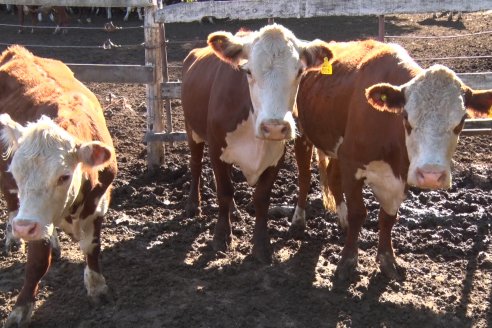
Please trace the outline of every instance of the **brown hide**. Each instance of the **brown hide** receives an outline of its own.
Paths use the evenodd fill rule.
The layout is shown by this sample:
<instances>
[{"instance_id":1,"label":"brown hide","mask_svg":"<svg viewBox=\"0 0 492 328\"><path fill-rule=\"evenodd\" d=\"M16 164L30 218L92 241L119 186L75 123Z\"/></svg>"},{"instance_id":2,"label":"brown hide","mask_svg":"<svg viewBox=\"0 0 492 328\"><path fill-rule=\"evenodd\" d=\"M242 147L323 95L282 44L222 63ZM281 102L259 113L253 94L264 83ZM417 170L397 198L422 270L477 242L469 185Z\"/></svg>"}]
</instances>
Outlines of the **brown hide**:
<instances>
[{"instance_id":1,"label":"brown hide","mask_svg":"<svg viewBox=\"0 0 492 328\"><path fill-rule=\"evenodd\" d=\"M212 139L219 142L225 142L225 134L234 130L238 123L246 119L251 107L246 76L244 72L235 69L230 65L220 60L209 47L194 50L184 59L182 90L191 90L182 94L182 103L187 124L186 128L189 136L193 130L204 140Z\"/></svg>"},{"instance_id":2,"label":"brown hide","mask_svg":"<svg viewBox=\"0 0 492 328\"><path fill-rule=\"evenodd\" d=\"M28 122L36 121L42 115L46 115L52 118L69 132L81 141L98 140L112 147L112 141L107 129L101 106L93 93L79 81L75 79L73 73L66 65L59 61L35 56L20 46L12 46L3 53L0 58L0 113L8 113L12 119L23 125Z\"/></svg>"},{"instance_id":3,"label":"brown hide","mask_svg":"<svg viewBox=\"0 0 492 328\"><path fill-rule=\"evenodd\" d=\"M79 192L80 197L72 204L72 215L83 205L79 220L85 220L89 215L94 214L97 203L108 191L117 171L116 160L111 139L100 104L94 94L75 78L69 68L60 61L42 58L35 56L21 46L11 46L0 55L0 113L7 113L15 121L24 126L29 122L35 122L43 115L50 117L53 121L72 135L81 143L92 141L99 141L107 145L110 159L104 166L96 169L85 168L88 179L84 181ZM49 267L52 247L50 241L38 240L29 242L25 282L11 314L7 320L7 326L15 322L22 325L29 321L31 313L29 310L34 301L38 283ZM7 203L8 213L15 212L19 208L17 192L11 190L18 189L11 174L6 172L9 163L0 158L1 188ZM85 254L88 268L97 275L99 274L100 230L102 216L98 215L93 221L94 228L92 238L93 249ZM72 224L72 216L63 219ZM0 147L0 152L5 152L3 143Z\"/></svg>"},{"instance_id":4,"label":"brown hide","mask_svg":"<svg viewBox=\"0 0 492 328\"><path fill-rule=\"evenodd\" d=\"M299 189L298 208L305 209L310 180L311 143L330 157L320 156L320 171L326 204L339 206L346 201L348 213L347 239L337 271L338 276L342 279L346 279L350 270L357 263L357 241L366 213L362 196L363 181L355 178L357 170L372 161L383 161L389 164L395 176L405 181L409 163L405 143L404 127L401 116L376 110L369 105L365 95L365 90L372 85L383 82L398 85L406 83L422 70L414 61L401 65L402 57L408 59L400 48L370 40L361 42L331 43L330 48L334 52L333 75L322 75L319 70L310 70L303 78L300 85L297 100L299 125L304 135L297 139L295 148L299 169ZM381 267L390 275L395 272L393 268L394 260L391 244L390 231L397 217L380 210L380 235L378 251L378 260L382 261ZM303 215L300 221L293 219L293 232L304 229ZM343 141L337 152L336 148L342 137Z\"/></svg>"},{"instance_id":5,"label":"brown hide","mask_svg":"<svg viewBox=\"0 0 492 328\"><path fill-rule=\"evenodd\" d=\"M418 71L414 69L407 69L397 63L401 60L395 56L395 50L389 45L370 40L362 42L332 43L331 47L335 55L333 62L333 75L321 75L318 70L308 72L301 82L299 89L297 101L301 128L314 145L327 153L333 150L340 138L343 137L343 146L338 154L339 158L349 159L354 165L360 166L371 161L384 159L390 162L396 176L404 176L406 171L404 167L406 154L405 150L403 125L399 116L376 111L369 105L365 96L365 89L377 83L386 82L397 85L408 82Z\"/></svg>"}]
</instances>

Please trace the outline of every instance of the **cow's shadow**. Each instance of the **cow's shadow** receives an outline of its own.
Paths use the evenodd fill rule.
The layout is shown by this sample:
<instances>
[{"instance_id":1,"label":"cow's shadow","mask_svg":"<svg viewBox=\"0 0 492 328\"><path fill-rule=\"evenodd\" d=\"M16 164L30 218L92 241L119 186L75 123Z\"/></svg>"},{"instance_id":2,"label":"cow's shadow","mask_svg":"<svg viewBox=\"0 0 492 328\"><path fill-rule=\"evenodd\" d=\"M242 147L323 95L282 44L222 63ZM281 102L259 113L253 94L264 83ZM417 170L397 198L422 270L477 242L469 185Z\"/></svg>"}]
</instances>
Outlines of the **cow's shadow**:
<instances>
[{"instance_id":1,"label":"cow's shadow","mask_svg":"<svg viewBox=\"0 0 492 328\"><path fill-rule=\"evenodd\" d=\"M71 262L64 259L54 263L41 285L41 296L34 314L32 327L128 327L133 324L142 327L166 326L183 327L193 325L189 318L197 318L203 326L226 327L229 319L236 317L237 326L247 326L246 322L257 316L256 322L260 324L267 318L277 326L309 327L313 326L336 327L341 322L351 322L353 327L362 327L368 324L389 325L401 323L403 317L413 322L441 322L456 315L452 313L438 314L424 307L380 301L381 296L388 288L389 280L377 272L370 276L367 289L356 292L338 287L319 287L314 284L319 258L325 246L325 240L309 239L302 242L297 252L286 261L268 266L262 265L248 259L235 263L219 266L209 265L218 258L211 249L206 247L199 250L205 252L192 265L186 262L195 240L209 229L200 222L190 222L186 228L190 233L169 233L174 222L148 223L140 227L143 232L133 239L117 242L104 249L102 256L103 270L115 299L108 304L94 306L86 298L82 272L84 264ZM465 310L470 295L475 266L469 265L463 284L463 296L460 306ZM279 240L274 248L278 250L289 240ZM15 263L7 272L19 271L20 264ZM223 324L218 324L222 315L226 320ZM211 307L210 314L203 310ZM157 240L161 243L152 243Z\"/></svg>"},{"instance_id":2,"label":"cow's shadow","mask_svg":"<svg viewBox=\"0 0 492 328\"><path fill-rule=\"evenodd\" d=\"M460 30L465 30L466 28L464 24L461 20L457 21L449 21L445 19L439 19L427 18L418 22L419 25L428 26L436 26L443 27L451 29Z\"/></svg>"}]
</instances>

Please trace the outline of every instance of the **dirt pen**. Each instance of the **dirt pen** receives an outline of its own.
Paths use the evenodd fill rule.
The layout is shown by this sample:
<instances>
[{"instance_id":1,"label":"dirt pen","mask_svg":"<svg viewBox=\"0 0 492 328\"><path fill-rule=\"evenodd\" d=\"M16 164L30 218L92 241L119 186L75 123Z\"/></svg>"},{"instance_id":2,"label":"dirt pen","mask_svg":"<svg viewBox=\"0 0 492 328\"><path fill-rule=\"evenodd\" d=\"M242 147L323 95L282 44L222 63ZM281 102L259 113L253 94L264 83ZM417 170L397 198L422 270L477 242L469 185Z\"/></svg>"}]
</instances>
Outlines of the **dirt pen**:
<instances>
[{"instance_id":1,"label":"dirt pen","mask_svg":"<svg viewBox=\"0 0 492 328\"><path fill-rule=\"evenodd\" d=\"M492 325L492 155L490 135L462 136L454 159L453 184L451 190L426 192L411 189L400 211L400 220L393 231L394 249L405 275L401 281L390 281L380 274L375 261L377 246L377 203L369 190L364 191L369 214L361 234L358 272L346 289L334 287L332 279L344 238L333 214L325 212L322 207L316 167L309 201L307 234L303 240L293 240L287 235L290 215L274 212L268 224L274 251L274 264L266 266L259 265L250 258L254 213L250 204L252 191L238 170L232 171L236 187L235 198L243 218L233 223L235 246L231 252L215 254L210 245L217 213L212 171L207 160L204 165L202 215L196 218L187 218L183 210L189 187L188 152L186 144L178 143L166 147L162 164L154 171L147 170L149 148L143 141L148 132L149 117L146 86L128 83L86 82L102 103L117 151L120 171L115 184L111 207L103 228L103 271L113 292L114 301L96 308L88 303L83 285L83 259L77 245L61 233L62 257L42 280L31 327L396 327L488 327ZM492 30L492 14L487 12L465 13L461 21L433 20L430 14L392 14L384 12L386 36L433 36L437 39L393 38L387 40L401 44L425 67L437 62L445 64L459 73L486 73L492 71L490 34L483 33ZM74 23L66 36L54 36L46 29L18 35L16 29L0 28L0 51L11 43L47 46L29 48L36 54L60 59L68 63L83 64L146 66L145 47L139 46L144 40L144 28L136 18L126 24L117 16L114 23L123 28L110 33L102 30L89 31ZM165 23L169 81L179 81L181 61L193 46L202 45L209 33L218 30L236 31L241 27L256 29L268 23L266 17L252 20L223 20L218 14L216 24L182 23ZM378 16L356 16L296 18L274 18L302 39L351 40L378 36ZM16 253L12 256L0 255L0 320L4 320L12 307L22 284L25 255ZM291 145L272 194L272 208L294 206L297 192L295 163ZM179 98L171 100L174 131L184 130ZM115 44L124 46L107 49L87 47L102 44L109 38ZM0 12L0 23L17 24L14 16ZM147 68L138 68L146 79L155 73ZM105 26L105 19L97 16L94 26ZM98 77L103 79L108 77L100 67ZM452 35L461 37L445 39L439 37ZM63 48L68 45L88 48ZM2 204L2 217L7 217Z\"/></svg>"}]
</instances>

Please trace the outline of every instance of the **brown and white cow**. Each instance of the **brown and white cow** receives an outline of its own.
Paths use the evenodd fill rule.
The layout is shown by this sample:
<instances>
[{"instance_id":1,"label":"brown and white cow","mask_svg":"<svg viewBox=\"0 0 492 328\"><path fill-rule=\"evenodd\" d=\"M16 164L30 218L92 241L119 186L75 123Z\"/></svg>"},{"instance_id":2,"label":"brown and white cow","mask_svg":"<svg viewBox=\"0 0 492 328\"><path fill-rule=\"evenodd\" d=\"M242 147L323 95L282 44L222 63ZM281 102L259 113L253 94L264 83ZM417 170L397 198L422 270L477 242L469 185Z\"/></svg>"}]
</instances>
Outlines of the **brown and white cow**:
<instances>
[{"instance_id":1,"label":"brown and white cow","mask_svg":"<svg viewBox=\"0 0 492 328\"><path fill-rule=\"evenodd\" d=\"M75 78L69 68L60 61L36 57L21 46L12 46L0 55L0 120L2 142L1 149L4 155L0 161L0 186L6 199L13 236L28 241L28 250L24 284L15 305L6 322L7 327L29 323L39 282L50 266L52 246L50 240L57 226L62 229L78 242L86 258L86 267L84 271L84 282L89 296L95 300L106 296L108 289L99 264L101 224L110 202L110 186L117 172L116 160L111 137L107 128L100 104L94 94Z\"/></svg>"},{"instance_id":2,"label":"brown and white cow","mask_svg":"<svg viewBox=\"0 0 492 328\"><path fill-rule=\"evenodd\" d=\"M381 270L390 277L398 277L397 267L391 242L391 230L396 221L399 207L405 198L405 193L408 185L426 189L449 188L451 184L451 159L467 114L466 109L487 113L492 103L492 91L475 91L468 87L448 68L437 64L425 70L415 63L404 49L397 45L380 43L372 40L346 43L329 43L334 54L332 75L322 75L319 70L308 71L301 81L297 100L299 123L302 136L296 139L295 149L299 170L299 197L291 228L293 232L304 230L306 199L310 183L310 166L313 144L318 150L320 157L320 172L325 204L329 209L336 209L340 223L347 231L345 244L337 270L338 278L345 280L357 263L358 246L357 240L367 213L361 192L364 184L370 187L380 204L379 219L379 241L377 255Z\"/></svg>"},{"instance_id":3,"label":"brown and white cow","mask_svg":"<svg viewBox=\"0 0 492 328\"><path fill-rule=\"evenodd\" d=\"M192 178L186 211L190 216L199 212L200 196L200 180L204 143L208 143L211 162L216 179L219 213L214 233L213 243L215 250L226 250L232 242L230 213L234 205L232 184L230 175L233 163L240 168L250 185L256 185L254 196L256 219L253 237L253 254L261 261L271 260L270 244L267 229L267 213L271 189L284 155L286 141L294 138L296 131L292 113L300 78L306 68L320 65L324 58L331 58L331 53L325 42L320 41L304 42L297 39L292 32L280 25L273 24L254 32L233 34L225 32L212 33L208 38L208 47L192 50L184 61L182 89L182 103L191 156L190 163Z\"/></svg>"}]
</instances>

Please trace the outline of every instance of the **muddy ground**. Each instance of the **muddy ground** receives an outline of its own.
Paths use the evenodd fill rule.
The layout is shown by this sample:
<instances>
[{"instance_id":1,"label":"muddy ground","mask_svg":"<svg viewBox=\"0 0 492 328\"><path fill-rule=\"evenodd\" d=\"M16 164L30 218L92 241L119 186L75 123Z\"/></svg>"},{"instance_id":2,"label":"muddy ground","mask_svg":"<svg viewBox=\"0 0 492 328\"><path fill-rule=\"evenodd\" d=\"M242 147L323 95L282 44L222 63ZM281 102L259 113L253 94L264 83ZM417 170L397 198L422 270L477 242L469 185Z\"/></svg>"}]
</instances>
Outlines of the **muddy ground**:
<instances>
[{"instance_id":1,"label":"muddy ground","mask_svg":"<svg viewBox=\"0 0 492 328\"><path fill-rule=\"evenodd\" d=\"M233 174L236 187L235 198L244 219L232 224L237 246L225 254L215 254L210 245L218 208L216 202L212 172L208 160L205 164L202 216L194 218L185 217L183 211L190 180L187 164L189 157L186 143L167 148L165 162L156 173L148 173L146 163L146 147L143 142L146 118L144 86L88 83L101 102L117 149L120 170L114 185L113 200L104 225L102 261L104 274L114 295L114 302L98 307L89 304L83 285L83 258L77 246L61 233L62 255L42 280L31 327L301 327L492 327L492 193L492 153L490 136L462 137L454 159L453 184L451 190L424 192L412 189L400 210L400 219L393 231L395 253L404 273L402 281L390 281L380 274L375 259L377 244L377 204L369 191L364 192L369 214L361 233L358 271L347 288L335 288L332 279L345 237L334 216L322 208L317 172L315 168L308 213L308 229L304 240L291 240L288 235L289 216L272 216L268 226L274 250L274 263L262 266L250 258L253 223L251 200L252 190L238 171ZM111 63L144 64L144 48L94 49L86 46L100 46L108 37L116 44L135 45L143 42L143 30L138 28L109 33L92 30L70 30L68 34L55 36L47 29L18 35L15 28L0 27L0 51L9 43L49 46L45 48L30 47L34 53L74 63ZM292 29L302 39L351 40L377 36L377 17L328 17L324 18L275 20ZM492 30L492 13L465 14L461 22L434 21L427 15L402 15L386 17L386 35L453 35ZM179 64L193 45L202 44L209 32L220 30L236 31L241 26L254 29L266 24L266 20L252 21L229 21L212 24L168 24L166 28L169 44L170 75L172 80L180 79ZM468 37L442 40L396 39L416 58L472 55L483 56L492 54L490 33ZM11 256L0 255L0 322L7 317L22 285L25 255L17 252ZM287 157L273 190L272 206L294 206L297 194L296 168L290 143ZM492 59L437 61L446 64L459 72L492 71ZM179 100L173 100L175 130L181 130L183 125ZM117 25L129 27L142 25L135 17L124 25L120 15L114 20ZM0 10L0 23L16 23L16 18ZM55 48L62 45L77 45L86 48ZM105 19L97 17L93 26L101 26ZM435 61L421 60L423 67ZM5 223L6 214L3 204L1 208Z\"/></svg>"}]
</instances>

